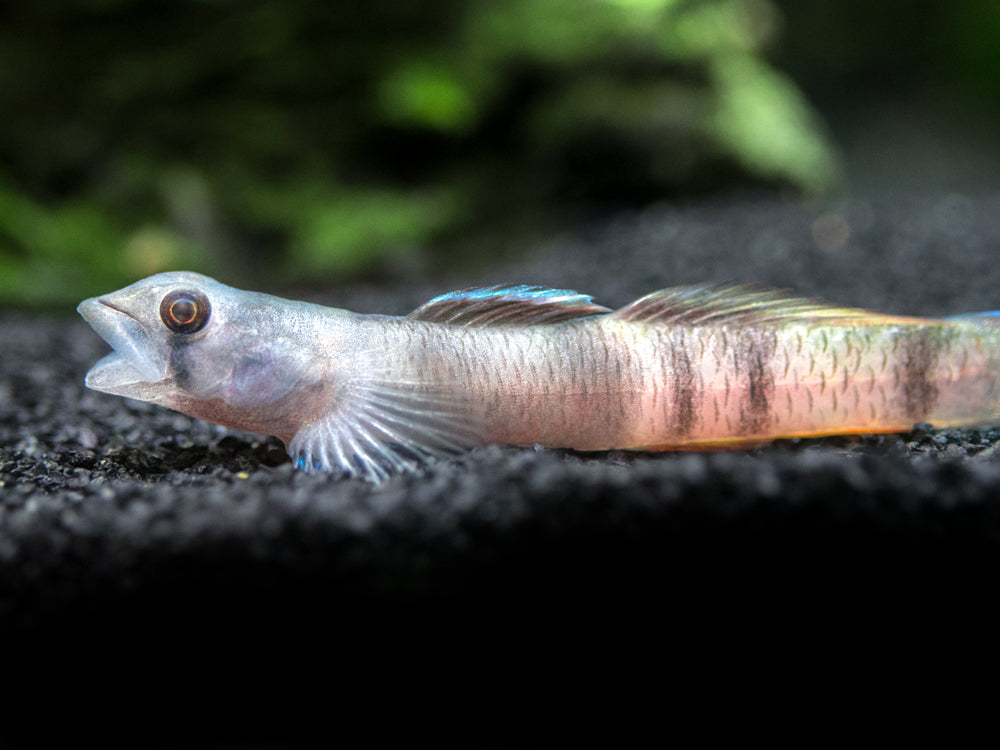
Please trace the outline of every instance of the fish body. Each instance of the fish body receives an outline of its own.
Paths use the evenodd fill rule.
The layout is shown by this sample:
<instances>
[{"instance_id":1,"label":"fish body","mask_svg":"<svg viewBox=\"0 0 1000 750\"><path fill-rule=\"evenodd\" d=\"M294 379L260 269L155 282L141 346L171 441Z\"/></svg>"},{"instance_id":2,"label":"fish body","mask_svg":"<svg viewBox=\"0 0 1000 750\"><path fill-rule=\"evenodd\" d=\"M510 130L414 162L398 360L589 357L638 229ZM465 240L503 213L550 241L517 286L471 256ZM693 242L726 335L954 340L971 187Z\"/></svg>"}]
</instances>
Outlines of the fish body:
<instances>
[{"instance_id":1,"label":"fish body","mask_svg":"<svg viewBox=\"0 0 1000 750\"><path fill-rule=\"evenodd\" d=\"M197 274L180 272L155 275L113 294L84 301L78 310L115 349L86 375L90 388L157 403L218 424L281 437L300 469L339 470L377 481L430 457L481 444L539 445L589 451L615 449L656 450L754 445L781 437L904 431L919 421L948 426L1000 422L1000 316L992 312L940 320L887 315L838 307L745 286L683 287L656 292L614 312L575 292L520 286L476 288L439 296L404 317L366 315L234 289Z\"/></svg>"}]
</instances>

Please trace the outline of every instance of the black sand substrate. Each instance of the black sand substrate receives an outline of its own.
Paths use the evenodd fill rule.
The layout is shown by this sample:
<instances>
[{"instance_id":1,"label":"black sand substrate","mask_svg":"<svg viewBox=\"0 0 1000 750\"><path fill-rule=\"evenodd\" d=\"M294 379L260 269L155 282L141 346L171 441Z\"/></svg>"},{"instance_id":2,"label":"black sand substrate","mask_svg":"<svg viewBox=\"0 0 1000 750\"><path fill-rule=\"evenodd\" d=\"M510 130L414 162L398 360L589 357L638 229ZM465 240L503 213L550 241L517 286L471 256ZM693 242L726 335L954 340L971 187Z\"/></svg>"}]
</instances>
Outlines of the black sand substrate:
<instances>
[{"instance_id":1,"label":"black sand substrate","mask_svg":"<svg viewBox=\"0 0 1000 750\"><path fill-rule=\"evenodd\" d=\"M40 318L6 312L0 318L0 679L16 697L5 700L0 740L70 736L87 727L115 740L141 725L146 748L157 740L256 737L255 729L283 737L465 737L478 742L516 734L570 693L600 705L640 673L704 689L720 663L751 663L766 671L777 657L810 659L851 644L898 643L900 622L907 638L934 640L926 628L946 611L960 618L991 597L1000 555L1000 428L935 431L925 424L903 435L786 441L748 452L582 455L558 450L484 448L378 485L294 471L278 441L218 428L160 408L87 391L82 376L108 348L78 317ZM1000 308L1000 196L942 196L808 208L773 198L654 208L604 221L545 245L529 260L468 277L431 281L424 273L388 286L346 289L318 301L363 312L404 313L435 294L475 283L518 282L579 289L612 308L659 287L704 281L753 281L848 305L904 314L943 315ZM30 709L51 705L62 719L40 720Z\"/></svg>"}]
</instances>

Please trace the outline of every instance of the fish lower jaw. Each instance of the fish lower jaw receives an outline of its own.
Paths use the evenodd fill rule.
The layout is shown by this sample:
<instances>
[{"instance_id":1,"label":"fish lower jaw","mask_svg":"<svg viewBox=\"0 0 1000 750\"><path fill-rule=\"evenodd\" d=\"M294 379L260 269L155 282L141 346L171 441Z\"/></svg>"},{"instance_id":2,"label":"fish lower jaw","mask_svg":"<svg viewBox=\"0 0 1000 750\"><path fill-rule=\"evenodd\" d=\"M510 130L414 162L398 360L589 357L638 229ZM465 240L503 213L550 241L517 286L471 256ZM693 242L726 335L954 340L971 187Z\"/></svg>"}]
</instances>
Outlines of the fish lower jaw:
<instances>
[{"instance_id":1,"label":"fish lower jaw","mask_svg":"<svg viewBox=\"0 0 1000 750\"><path fill-rule=\"evenodd\" d=\"M117 352L112 352L101 359L87 372L85 380L86 387L96 390L110 392L123 385L146 381L146 379L141 372Z\"/></svg>"},{"instance_id":2,"label":"fish lower jaw","mask_svg":"<svg viewBox=\"0 0 1000 750\"><path fill-rule=\"evenodd\" d=\"M117 352L111 352L90 368L85 377L85 385L92 390L147 401L157 400L155 396L164 390L164 384L160 380L152 381L149 376Z\"/></svg>"}]
</instances>

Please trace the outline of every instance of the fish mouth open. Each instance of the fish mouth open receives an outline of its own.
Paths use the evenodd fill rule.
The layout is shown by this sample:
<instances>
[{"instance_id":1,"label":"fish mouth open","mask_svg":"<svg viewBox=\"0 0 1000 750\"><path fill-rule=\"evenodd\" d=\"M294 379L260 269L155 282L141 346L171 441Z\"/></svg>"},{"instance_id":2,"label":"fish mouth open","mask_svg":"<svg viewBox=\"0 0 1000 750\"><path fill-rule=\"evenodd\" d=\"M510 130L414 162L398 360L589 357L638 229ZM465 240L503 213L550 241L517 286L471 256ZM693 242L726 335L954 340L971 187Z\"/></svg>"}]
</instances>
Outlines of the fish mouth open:
<instances>
[{"instance_id":1,"label":"fish mouth open","mask_svg":"<svg viewBox=\"0 0 1000 750\"><path fill-rule=\"evenodd\" d=\"M121 395L130 395L133 390L130 385L141 383L148 384L162 381L166 376L166 358L159 353L155 337L139 319L107 298L88 298L79 304L77 311L114 350L95 364L86 375L86 386L96 390Z\"/></svg>"}]
</instances>

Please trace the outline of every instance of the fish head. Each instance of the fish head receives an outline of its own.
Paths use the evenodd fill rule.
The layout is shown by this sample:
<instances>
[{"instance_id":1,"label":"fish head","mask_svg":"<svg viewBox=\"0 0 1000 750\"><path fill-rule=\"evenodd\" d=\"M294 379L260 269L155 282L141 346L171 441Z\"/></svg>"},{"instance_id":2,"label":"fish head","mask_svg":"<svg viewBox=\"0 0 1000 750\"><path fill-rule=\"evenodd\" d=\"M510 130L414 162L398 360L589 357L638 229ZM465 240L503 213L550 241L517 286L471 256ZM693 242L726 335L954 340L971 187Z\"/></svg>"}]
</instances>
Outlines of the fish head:
<instances>
[{"instance_id":1,"label":"fish head","mask_svg":"<svg viewBox=\"0 0 1000 750\"><path fill-rule=\"evenodd\" d=\"M95 390L158 404L217 423L248 430L279 435L291 428L274 423L291 410L287 396L306 374L312 361L308 348L298 345L288 329L300 330L311 306L229 287L203 275L189 272L169 272L151 276L113 293L85 300L76 309L114 351L95 364L86 375L86 386Z\"/></svg>"}]
</instances>

